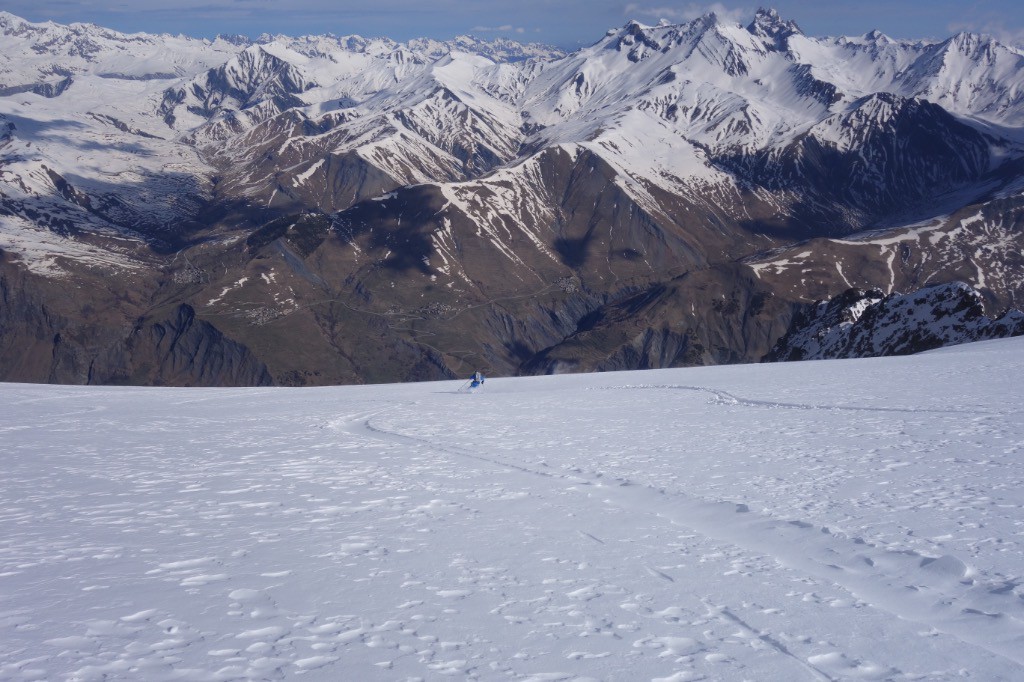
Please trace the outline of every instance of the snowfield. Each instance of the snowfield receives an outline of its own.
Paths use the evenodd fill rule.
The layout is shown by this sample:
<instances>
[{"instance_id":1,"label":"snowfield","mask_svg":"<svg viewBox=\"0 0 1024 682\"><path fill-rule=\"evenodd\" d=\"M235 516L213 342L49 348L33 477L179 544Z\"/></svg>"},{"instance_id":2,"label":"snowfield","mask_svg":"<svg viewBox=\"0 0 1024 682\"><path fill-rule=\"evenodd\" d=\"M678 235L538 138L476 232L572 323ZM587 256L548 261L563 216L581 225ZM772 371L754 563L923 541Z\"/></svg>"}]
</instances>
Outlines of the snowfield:
<instances>
[{"instance_id":1,"label":"snowfield","mask_svg":"<svg viewBox=\"0 0 1024 682\"><path fill-rule=\"evenodd\" d=\"M216 680L299 678L309 680L657 680L1024 679L1024 338L967 345L912 357L490 380L478 395L458 394L460 382L306 389L159 389L0 385L0 680Z\"/></svg>"}]
</instances>

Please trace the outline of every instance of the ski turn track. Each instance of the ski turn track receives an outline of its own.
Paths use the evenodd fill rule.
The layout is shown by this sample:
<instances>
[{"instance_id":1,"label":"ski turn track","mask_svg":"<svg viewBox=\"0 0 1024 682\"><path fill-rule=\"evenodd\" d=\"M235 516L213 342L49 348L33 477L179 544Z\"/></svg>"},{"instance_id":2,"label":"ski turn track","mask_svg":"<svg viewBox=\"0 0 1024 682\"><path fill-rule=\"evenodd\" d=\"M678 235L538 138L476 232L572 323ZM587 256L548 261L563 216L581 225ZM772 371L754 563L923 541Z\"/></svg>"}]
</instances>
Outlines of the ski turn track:
<instances>
[{"instance_id":1,"label":"ski turn track","mask_svg":"<svg viewBox=\"0 0 1024 682\"><path fill-rule=\"evenodd\" d=\"M772 680L1023 680L1024 457L1024 339L907 358L488 380L486 392L454 393L460 382L311 389L157 389L0 385L0 680L108 681L355 680L715 681Z\"/></svg>"},{"instance_id":2,"label":"ski turn track","mask_svg":"<svg viewBox=\"0 0 1024 682\"><path fill-rule=\"evenodd\" d=\"M527 467L521 464L377 427L371 417L345 420L340 427L353 434L363 434L400 446L427 448L536 477L579 490L638 515L654 515L690 531L769 557L782 565L836 585L857 598L898 617L933 628L1024 666L1024 601L1012 591L1020 584L1016 579L987 579L953 555L927 556L911 551L891 551L839 530L796 520L782 521L753 512L746 504L726 501L708 501L661 488L653 488L622 477L610 481L601 475L588 472L559 473ZM899 412L908 410L855 407L821 407L746 400L718 390L686 386L622 387L680 389L712 394L717 400L757 407ZM737 622L786 655L793 655L766 633L751 628L723 607L722 615ZM835 679L812 665L808 666L823 679ZM602 541L584 532L591 540Z\"/></svg>"}]
</instances>

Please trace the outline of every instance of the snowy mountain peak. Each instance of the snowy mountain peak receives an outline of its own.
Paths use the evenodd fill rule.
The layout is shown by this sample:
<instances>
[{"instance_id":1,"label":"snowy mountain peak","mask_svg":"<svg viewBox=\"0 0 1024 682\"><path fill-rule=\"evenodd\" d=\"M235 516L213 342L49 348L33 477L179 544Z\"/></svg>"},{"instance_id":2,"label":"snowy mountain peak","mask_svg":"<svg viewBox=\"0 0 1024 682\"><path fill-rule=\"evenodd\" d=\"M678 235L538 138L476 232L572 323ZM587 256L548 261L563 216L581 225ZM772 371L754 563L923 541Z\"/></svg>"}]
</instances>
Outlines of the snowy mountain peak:
<instances>
[{"instance_id":1,"label":"snowy mountain peak","mask_svg":"<svg viewBox=\"0 0 1024 682\"><path fill-rule=\"evenodd\" d=\"M496 62L513 62L535 58L551 60L565 56L565 52L557 48L540 43L522 43L504 38L499 38L492 40L484 40L471 35L459 35L443 44L451 51L458 51L478 54ZM409 43L414 44L416 40Z\"/></svg>"},{"instance_id":2,"label":"snowy mountain peak","mask_svg":"<svg viewBox=\"0 0 1024 682\"><path fill-rule=\"evenodd\" d=\"M248 47L253 41L247 36L239 34L218 34L214 39L214 41L221 41L241 47Z\"/></svg>"},{"instance_id":3,"label":"snowy mountain peak","mask_svg":"<svg viewBox=\"0 0 1024 682\"><path fill-rule=\"evenodd\" d=\"M315 52L323 57L339 51L398 61L415 61L419 63L427 63L440 58L453 51L467 52L484 56L496 62L514 62L532 58L553 59L565 56L564 50L538 43L520 43L513 40L501 38L488 41L468 35L460 35L450 40L440 40L429 38L416 38L403 43L384 37L369 38L358 35L349 35L338 37L329 35L303 36L298 38L265 35L254 41L260 43L277 42L290 45L304 53Z\"/></svg>"},{"instance_id":4,"label":"snowy mountain peak","mask_svg":"<svg viewBox=\"0 0 1024 682\"><path fill-rule=\"evenodd\" d=\"M989 35L973 33L958 33L947 40L943 45L947 61L965 60L972 65L995 66L1002 62L1008 62L1019 65L1024 57L1024 51L1002 43ZM957 64L957 68L964 68L965 64Z\"/></svg>"},{"instance_id":5,"label":"snowy mountain peak","mask_svg":"<svg viewBox=\"0 0 1024 682\"><path fill-rule=\"evenodd\" d=\"M181 114L176 110L182 104L193 117L185 119L188 126L194 126L197 121L208 119L223 109L245 109L265 100L277 100L279 110L303 104L296 96L316 86L296 65L285 58L304 62L304 57L276 43L249 46L220 66L210 70L182 86L170 89L165 94L159 111L172 126Z\"/></svg>"},{"instance_id":6,"label":"snowy mountain peak","mask_svg":"<svg viewBox=\"0 0 1024 682\"><path fill-rule=\"evenodd\" d=\"M794 20L783 20L775 9L758 8L753 20L746 29L752 34L764 40L778 49L784 49L786 41L790 36L803 34L801 30Z\"/></svg>"},{"instance_id":7,"label":"snowy mountain peak","mask_svg":"<svg viewBox=\"0 0 1024 682\"><path fill-rule=\"evenodd\" d=\"M863 42L868 43L868 42L877 43L890 43L894 41L878 29L875 29L864 34L862 38Z\"/></svg>"},{"instance_id":8,"label":"snowy mountain peak","mask_svg":"<svg viewBox=\"0 0 1024 682\"><path fill-rule=\"evenodd\" d=\"M62 28L60 25L50 21L39 23L30 22L20 17L5 11L0 11L0 28L5 35L18 35L30 32L42 32Z\"/></svg>"},{"instance_id":9,"label":"snowy mountain peak","mask_svg":"<svg viewBox=\"0 0 1024 682\"><path fill-rule=\"evenodd\" d=\"M951 47L967 55L974 54L980 49L990 48L997 44L996 40L990 36L971 32L960 32L949 38L948 43Z\"/></svg>"},{"instance_id":10,"label":"snowy mountain peak","mask_svg":"<svg viewBox=\"0 0 1024 682\"><path fill-rule=\"evenodd\" d=\"M626 54L630 62L639 62L658 56L658 62L665 68L685 62L696 54L708 63L699 67L701 76L714 80L716 68L731 76L741 75L747 72L748 53L764 54L766 45L737 24L722 21L714 12L710 12L682 25L662 23L657 26L648 26L636 21L630 21L621 29L609 33L596 47L611 49Z\"/></svg>"},{"instance_id":11,"label":"snowy mountain peak","mask_svg":"<svg viewBox=\"0 0 1024 682\"><path fill-rule=\"evenodd\" d=\"M4 29L6 34L7 29L12 28L24 22L21 18L6 11L0 10L0 28Z\"/></svg>"},{"instance_id":12,"label":"snowy mountain peak","mask_svg":"<svg viewBox=\"0 0 1024 682\"><path fill-rule=\"evenodd\" d=\"M65 25L51 21L41 22L31 22L3 11L0 15L0 32L5 35L24 37L33 36L47 41L45 45L49 46L75 39L98 39L120 43L142 42L162 37L143 33L124 33L91 23L75 22ZM95 44L96 48L102 47Z\"/></svg>"}]
</instances>

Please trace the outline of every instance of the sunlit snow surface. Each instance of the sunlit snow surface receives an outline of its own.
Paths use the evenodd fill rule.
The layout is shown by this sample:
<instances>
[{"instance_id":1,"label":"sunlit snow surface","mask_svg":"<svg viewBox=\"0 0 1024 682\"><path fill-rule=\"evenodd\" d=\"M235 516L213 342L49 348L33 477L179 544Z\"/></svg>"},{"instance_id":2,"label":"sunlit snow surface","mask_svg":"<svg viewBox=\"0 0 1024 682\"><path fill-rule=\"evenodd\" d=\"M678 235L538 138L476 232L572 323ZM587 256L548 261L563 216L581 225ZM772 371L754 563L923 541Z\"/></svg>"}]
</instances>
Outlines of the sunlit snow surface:
<instances>
[{"instance_id":1,"label":"sunlit snow surface","mask_svg":"<svg viewBox=\"0 0 1024 682\"><path fill-rule=\"evenodd\" d=\"M457 394L460 382L312 389L164 389L0 385L0 679L268 679L372 680L432 679L635 680L1024 679L1024 399L1024 340L1008 340L901 358L490 380L478 395Z\"/></svg>"}]
</instances>

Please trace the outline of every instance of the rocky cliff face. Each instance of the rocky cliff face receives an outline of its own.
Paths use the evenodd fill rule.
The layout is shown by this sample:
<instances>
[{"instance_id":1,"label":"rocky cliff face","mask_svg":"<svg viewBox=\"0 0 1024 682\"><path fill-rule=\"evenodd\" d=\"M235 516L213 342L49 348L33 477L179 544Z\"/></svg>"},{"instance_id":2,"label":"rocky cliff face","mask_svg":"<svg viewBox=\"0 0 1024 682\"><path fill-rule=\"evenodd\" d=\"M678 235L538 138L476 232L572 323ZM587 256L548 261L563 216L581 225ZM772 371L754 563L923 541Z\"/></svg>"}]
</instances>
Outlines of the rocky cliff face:
<instances>
[{"instance_id":1,"label":"rocky cliff face","mask_svg":"<svg viewBox=\"0 0 1024 682\"><path fill-rule=\"evenodd\" d=\"M123 309L98 307L94 298L80 305L68 299L68 291L47 290L46 282L0 265L0 352L5 358L4 380L15 381L87 384L142 384L176 386L271 386L274 381L267 369L245 346L228 338L211 323L196 319L195 311L184 303L166 313L130 320ZM134 308L130 301L121 301L128 308Z\"/></svg>"},{"instance_id":2,"label":"rocky cliff face","mask_svg":"<svg viewBox=\"0 0 1024 682\"><path fill-rule=\"evenodd\" d=\"M118 361L105 367L94 364L90 381L98 383L137 379L138 373L146 377L146 382L156 385L187 386L231 386L238 385L261 386L272 385L273 381L265 365L260 361L243 345L228 338L211 323L197 319L194 308L182 303L164 320L147 320L138 324L124 343L125 353L103 359ZM134 371L137 377L132 377L127 371Z\"/></svg>"},{"instance_id":3,"label":"rocky cliff face","mask_svg":"<svg viewBox=\"0 0 1024 682\"><path fill-rule=\"evenodd\" d=\"M984 314L983 295L962 282L927 287L909 294L885 294L879 290L851 289L828 301L819 301L796 316L789 331L765 357L766 361L810 360L905 355L968 342L1024 335L1024 312L1011 309L993 319Z\"/></svg>"}]
</instances>

